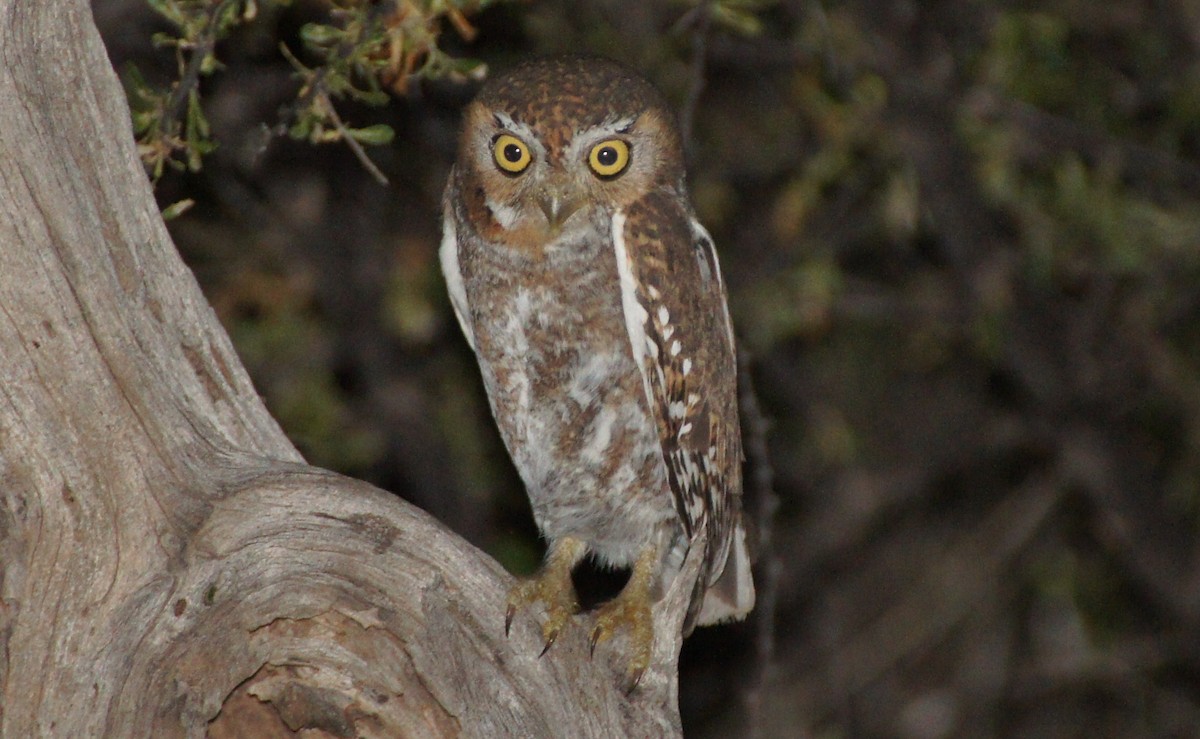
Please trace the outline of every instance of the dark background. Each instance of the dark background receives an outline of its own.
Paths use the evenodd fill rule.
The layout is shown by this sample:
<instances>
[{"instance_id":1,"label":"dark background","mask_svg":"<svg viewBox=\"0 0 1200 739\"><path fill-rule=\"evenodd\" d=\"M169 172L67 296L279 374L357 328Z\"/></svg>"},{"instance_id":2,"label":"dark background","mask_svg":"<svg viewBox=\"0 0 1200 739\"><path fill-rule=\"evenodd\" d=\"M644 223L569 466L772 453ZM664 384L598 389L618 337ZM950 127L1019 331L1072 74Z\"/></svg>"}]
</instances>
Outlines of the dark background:
<instances>
[{"instance_id":1,"label":"dark background","mask_svg":"<svg viewBox=\"0 0 1200 739\"><path fill-rule=\"evenodd\" d=\"M690 183L698 213L716 238L730 290L730 303L766 425L748 417L750 515L765 525L756 568L761 607L747 624L700 630L684 645L680 707L690 736L941 737L1184 737L1200 727L1200 9L1194 0L1082 2L750 2L762 29L741 33L712 16L699 68L688 2L557 2L498 4L471 18L481 33L468 45L446 28L442 47L499 69L534 54L584 50L621 59L644 71L683 111L700 84L690 148ZM342 106L346 120L393 125L395 144L367 150L392 183L377 185L346 148L264 139L260 130L297 91L278 46L328 10L321 2L296 0L289 8L267 8L217 48L226 69L202 82L201 95L219 145L199 173L163 177L157 188L163 206L188 196L198 203L170 229L273 412L310 461L374 482L419 505L516 572L532 571L542 553L524 495L491 421L475 364L452 316L437 265L439 203L462 107L475 87L446 80L418 82L384 109ZM151 80L169 81L175 62L149 38L166 27L141 0L94 0L95 16L118 68L132 59Z\"/></svg>"}]
</instances>

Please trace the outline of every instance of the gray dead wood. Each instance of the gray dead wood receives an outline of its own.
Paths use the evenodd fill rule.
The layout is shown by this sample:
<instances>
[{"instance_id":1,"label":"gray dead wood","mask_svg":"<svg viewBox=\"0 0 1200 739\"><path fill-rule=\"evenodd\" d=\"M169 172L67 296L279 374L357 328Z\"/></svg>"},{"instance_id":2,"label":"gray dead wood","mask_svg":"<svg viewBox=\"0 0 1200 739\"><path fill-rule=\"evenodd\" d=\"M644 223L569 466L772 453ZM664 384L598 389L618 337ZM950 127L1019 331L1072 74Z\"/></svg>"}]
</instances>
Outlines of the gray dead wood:
<instances>
[{"instance_id":1,"label":"gray dead wood","mask_svg":"<svg viewBox=\"0 0 1200 739\"><path fill-rule=\"evenodd\" d=\"M684 589L673 590L656 612L656 662L632 696L625 696L620 668L621 638L588 656L585 618L539 660L540 639L532 619L518 619L510 639L503 635L504 594L511 581L498 565L422 512L371 486L307 465L267 413L218 322L169 239L135 152L123 96L84 0L0 0L0 736L12 737L281 736L308 727L308 736L658 736L678 734L676 666Z\"/></svg>"}]
</instances>

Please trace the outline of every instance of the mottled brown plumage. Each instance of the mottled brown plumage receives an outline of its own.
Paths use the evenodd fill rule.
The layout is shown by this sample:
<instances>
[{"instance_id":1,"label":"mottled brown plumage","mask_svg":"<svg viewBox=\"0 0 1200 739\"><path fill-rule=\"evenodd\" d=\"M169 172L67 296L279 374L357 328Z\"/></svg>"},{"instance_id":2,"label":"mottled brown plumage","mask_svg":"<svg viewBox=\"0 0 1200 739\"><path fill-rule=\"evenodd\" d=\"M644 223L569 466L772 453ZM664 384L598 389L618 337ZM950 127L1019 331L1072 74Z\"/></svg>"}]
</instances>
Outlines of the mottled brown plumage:
<instances>
[{"instance_id":1,"label":"mottled brown plumage","mask_svg":"<svg viewBox=\"0 0 1200 739\"><path fill-rule=\"evenodd\" d=\"M695 532L707 530L703 571L695 584L685 628L745 616L754 601L741 517L741 445L737 414L735 353L722 279L711 239L694 217L686 193L679 135L670 109L651 84L623 66L602 59L565 57L531 62L489 82L466 111L457 161L446 190L441 258L456 313L478 358L497 426L528 490L536 522L550 545L540 576L517 586L510 596L508 619L533 601L547 605L544 634L549 645L577 608L569 572L588 552L604 563L634 569L626 589L597 613L594 642L627 628L632 639L630 670L639 675L648 661L653 638L649 607L678 573Z\"/></svg>"}]
</instances>

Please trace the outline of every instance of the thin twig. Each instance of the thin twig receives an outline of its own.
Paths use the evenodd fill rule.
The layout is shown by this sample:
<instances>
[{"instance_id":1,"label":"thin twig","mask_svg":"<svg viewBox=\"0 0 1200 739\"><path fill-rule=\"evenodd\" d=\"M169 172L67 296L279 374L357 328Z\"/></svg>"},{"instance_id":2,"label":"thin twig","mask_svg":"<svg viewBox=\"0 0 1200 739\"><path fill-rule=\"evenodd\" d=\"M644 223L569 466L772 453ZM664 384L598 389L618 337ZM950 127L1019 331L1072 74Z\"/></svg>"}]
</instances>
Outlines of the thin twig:
<instances>
[{"instance_id":1,"label":"thin twig","mask_svg":"<svg viewBox=\"0 0 1200 739\"><path fill-rule=\"evenodd\" d=\"M378 183L385 186L389 184L387 177L371 160L360 143L354 139L338 113L328 92L325 82L329 66L323 66L315 70L308 70L286 45L281 43L280 51L298 73L306 79L300 95L292 110L297 111L314 102L318 103L327 113L335 128L355 156ZM285 130L281 122L273 131Z\"/></svg>"},{"instance_id":2,"label":"thin twig","mask_svg":"<svg viewBox=\"0 0 1200 739\"><path fill-rule=\"evenodd\" d=\"M333 105L326 92L322 90L319 94L322 104L326 106L331 120L341 136L359 161L378 183L385 186L389 184L387 177L370 159L362 146L349 132Z\"/></svg>"},{"instance_id":3,"label":"thin twig","mask_svg":"<svg viewBox=\"0 0 1200 739\"><path fill-rule=\"evenodd\" d=\"M165 135L173 135L169 128L171 124L185 115L185 107L192 91L199 86L202 67L205 59L215 48L219 20L225 9L234 0L225 0L212 9L197 43L189 49L190 56L181 73L180 78L165 102L163 115L159 118L159 131Z\"/></svg>"}]
</instances>

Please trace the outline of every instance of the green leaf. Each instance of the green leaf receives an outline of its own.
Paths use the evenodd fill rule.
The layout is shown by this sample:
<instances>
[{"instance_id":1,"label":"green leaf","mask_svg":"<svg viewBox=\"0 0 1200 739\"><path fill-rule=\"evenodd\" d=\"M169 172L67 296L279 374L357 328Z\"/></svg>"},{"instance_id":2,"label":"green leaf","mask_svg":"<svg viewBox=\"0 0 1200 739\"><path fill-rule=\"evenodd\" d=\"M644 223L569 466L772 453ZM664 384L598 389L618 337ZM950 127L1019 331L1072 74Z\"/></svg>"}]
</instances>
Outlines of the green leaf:
<instances>
[{"instance_id":1,"label":"green leaf","mask_svg":"<svg viewBox=\"0 0 1200 739\"><path fill-rule=\"evenodd\" d=\"M165 32L157 32L152 34L151 38L152 44L156 47L171 47L179 44L180 39L173 35Z\"/></svg>"},{"instance_id":2,"label":"green leaf","mask_svg":"<svg viewBox=\"0 0 1200 739\"><path fill-rule=\"evenodd\" d=\"M184 15L175 2L171 2L168 0L147 0L147 4L155 11L171 22L177 25L181 25L184 21Z\"/></svg>"},{"instance_id":3,"label":"green leaf","mask_svg":"<svg viewBox=\"0 0 1200 739\"><path fill-rule=\"evenodd\" d=\"M187 114L187 123L189 139L194 137L198 139L206 139L210 134L210 128L202 108L198 91L194 88L189 94Z\"/></svg>"},{"instance_id":4,"label":"green leaf","mask_svg":"<svg viewBox=\"0 0 1200 739\"><path fill-rule=\"evenodd\" d=\"M202 167L202 156L216 149L216 144L209 139L210 133L209 125L203 113L198 92L194 89L190 92L186 118L186 132L185 136L186 148L187 167L191 172L199 171Z\"/></svg>"},{"instance_id":5,"label":"green leaf","mask_svg":"<svg viewBox=\"0 0 1200 739\"><path fill-rule=\"evenodd\" d=\"M758 36L762 30L762 21L751 12L727 5L716 5L711 9L713 22L726 27L735 32L745 36Z\"/></svg>"},{"instance_id":6,"label":"green leaf","mask_svg":"<svg viewBox=\"0 0 1200 739\"><path fill-rule=\"evenodd\" d=\"M360 142L371 145L385 145L391 143L394 138L395 134L394 130L389 126L384 124L378 124L362 128L348 128L347 132L351 137Z\"/></svg>"},{"instance_id":7,"label":"green leaf","mask_svg":"<svg viewBox=\"0 0 1200 739\"><path fill-rule=\"evenodd\" d=\"M363 90L349 86L345 91L350 97L354 99L374 107L381 107L387 104L391 100L388 94L378 90Z\"/></svg>"},{"instance_id":8,"label":"green leaf","mask_svg":"<svg viewBox=\"0 0 1200 739\"><path fill-rule=\"evenodd\" d=\"M204 56L201 62L199 71L201 75L207 76L224 67L219 61L214 53L210 52Z\"/></svg>"},{"instance_id":9,"label":"green leaf","mask_svg":"<svg viewBox=\"0 0 1200 739\"><path fill-rule=\"evenodd\" d=\"M148 84L138 68L131 62L127 62L122 68L120 76L128 101L133 112L148 112L158 107L154 104L161 99L161 94L157 92Z\"/></svg>"},{"instance_id":10,"label":"green leaf","mask_svg":"<svg viewBox=\"0 0 1200 739\"><path fill-rule=\"evenodd\" d=\"M301 115L296 121L288 130L288 135L295 140L303 140L308 138L312 132L315 121L311 115Z\"/></svg>"},{"instance_id":11,"label":"green leaf","mask_svg":"<svg viewBox=\"0 0 1200 739\"><path fill-rule=\"evenodd\" d=\"M470 58L456 58L443 54L439 54L436 63L436 67L430 71L435 74L472 80L481 80L486 76L488 68L482 60Z\"/></svg>"},{"instance_id":12,"label":"green leaf","mask_svg":"<svg viewBox=\"0 0 1200 739\"><path fill-rule=\"evenodd\" d=\"M160 213L164 221L169 221L175 219L189 210L195 205L195 200L188 198L177 202L170 205Z\"/></svg>"},{"instance_id":13,"label":"green leaf","mask_svg":"<svg viewBox=\"0 0 1200 739\"><path fill-rule=\"evenodd\" d=\"M346 35L344 30L333 26L313 23L303 25L300 31L301 39L307 44L320 47L333 45L340 42Z\"/></svg>"}]
</instances>

